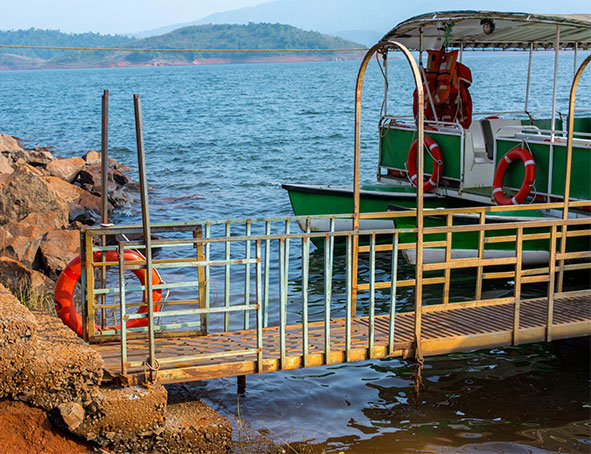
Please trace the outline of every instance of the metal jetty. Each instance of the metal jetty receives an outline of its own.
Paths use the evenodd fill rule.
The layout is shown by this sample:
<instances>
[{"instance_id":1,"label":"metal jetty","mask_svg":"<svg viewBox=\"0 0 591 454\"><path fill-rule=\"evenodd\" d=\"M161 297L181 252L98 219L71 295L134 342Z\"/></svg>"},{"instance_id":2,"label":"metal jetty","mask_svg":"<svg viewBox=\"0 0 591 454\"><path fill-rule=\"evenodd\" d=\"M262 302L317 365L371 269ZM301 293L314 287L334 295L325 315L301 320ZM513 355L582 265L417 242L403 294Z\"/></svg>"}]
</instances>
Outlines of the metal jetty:
<instances>
[{"instance_id":1,"label":"metal jetty","mask_svg":"<svg viewBox=\"0 0 591 454\"><path fill-rule=\"evenodd\" d=\"M564 200L556 202L514 206L496 206L450 209L424 209L422 184L417 187L417 210L400 212L359 213L360 106L363 77L367 64L379 47L373 47L362 62L357 82L355 152L355 207L352 215L225 220L175 224L149 224L140 106L136 96L136 118L142 202L143 225L87 228L81 232L83 336L104 359L107 377L123 385L153 380L168 383L261 373L394 356L417 357L591 335L591 216L569 217L569 210L591 206L591 201L573 201L569 198L575 93L581 74L591 60L589 56L577 71L571 90ZM495 213L528 209L561 210L563 217L511 223L495 223ZM473 258L451 259L453 236L468 231L479 233L478 255ZM359 220L368 218L393 219L406 216L416 217L416 228L373 230L359 231ZM545 267L526 267L521 259L525 241L548 241L549 258ZM401 43L388 42L402 51L412 70L419 98L418 142L423 142L423 87L414 57ZM486 243L515 243L513 256L484 258ZM473 291L468 296L465 283L459 296L453 279L460 270L473 273ZM445 259L437 263L422 263L424 249L445 248ZM416 268L405 268L398 258L402 249L416 249ZM453 225L454 214L478 215L479 225ZM569 239L589 238L587 250L568 251ZM431 216L446 216L446 226L424 227L424 220ZM129 283L125 273L144 270L144 284ZM490 281L512 282L503 294L490 291ZM310 225L314 219L330 224L329 232L311 232ZM141 251L146 259L130 261L124 257L127 250ZM350 231L335 230L335 223L344 219L352 222ZM417 235L414 243L398 242L403 232ZM418 152L418 181L423 181L423 155ZM313 250L311 239L321 238L325 247ZM154 284L152 269L162 273L162 280ZM110 251L117 253L118 261L106 261ZM127 240L143 233L145 241ZM429 241L435 235L444 235L445 240ZM568 278L575 272L584 279Z\"/></svg>"}]
</instances>

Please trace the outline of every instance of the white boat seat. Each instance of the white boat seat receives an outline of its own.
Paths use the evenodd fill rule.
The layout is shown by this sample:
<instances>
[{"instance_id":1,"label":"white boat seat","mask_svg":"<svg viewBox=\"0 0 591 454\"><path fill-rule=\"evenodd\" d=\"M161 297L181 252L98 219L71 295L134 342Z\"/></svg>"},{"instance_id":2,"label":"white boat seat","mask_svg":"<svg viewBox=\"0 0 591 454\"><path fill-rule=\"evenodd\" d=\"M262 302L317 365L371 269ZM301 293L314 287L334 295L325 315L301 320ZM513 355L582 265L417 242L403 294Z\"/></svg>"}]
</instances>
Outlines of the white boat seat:
<instances>
[{"instance_id":1,"label":"white boat seat","mask_svg":"<svg viewBox=\"0 0 591 454\"><path fill-rule=\"evenodd\" d=\"M485 143L486 153L489 159L494 159L495 141L496 137L515 137L515 134L518 133L521 126L521 120L517 119L502 119L485 119L481 120ZM503 128L506 126L512 126L509 128Z\"/></svg>"}]
</instances>

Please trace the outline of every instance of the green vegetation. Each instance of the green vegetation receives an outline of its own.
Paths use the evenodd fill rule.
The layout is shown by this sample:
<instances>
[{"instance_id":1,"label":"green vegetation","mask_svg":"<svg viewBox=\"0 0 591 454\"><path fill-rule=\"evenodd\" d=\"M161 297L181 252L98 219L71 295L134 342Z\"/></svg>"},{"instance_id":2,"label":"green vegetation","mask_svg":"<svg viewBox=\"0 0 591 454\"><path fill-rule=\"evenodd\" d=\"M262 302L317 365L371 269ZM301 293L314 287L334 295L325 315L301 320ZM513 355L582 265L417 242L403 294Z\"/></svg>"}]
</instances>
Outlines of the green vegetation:
<instances>
[{"instance_id":1,"label":"green vegetation","mask_svg":"<svg viewBox=\"0 0 591 454\"><path fill-rule=\"evenodd\" d=\"M120 35L103 35L96 33L89 33L73 34L63 33L57 30L43 30L32 28L26 30L0 31L0 44L13 45L58 46L73 47L114 47L126 42L129 42L132 38ZM62 55L68 51L49 49L32 49L0 48L0 54L9 54L22 56L30 58L47 60Z\"/></svg>"},{"instance_id":2,"label":"green vegetation","mask_svg":"<svg viewBox=\"0 0 591 454\"><path fill-rule=\"evenodd\" d=\"M246 25L205 25L184 27L163 35L132 41L123 36L103 35L88 33L76 35L50 31L32 29L24 31L0 32L0 43L9 44L84 47L103 47L179 49L307 49L358 48L363 46L353 42L315 32L305 31L289 25L261 23L261 24L250 23ZM278 57L277 53L267 52L253 53L195 52L174 53L170 52L98 51L72 51L0 49L0 54L17 54L25 57L44 60L28 60L29 67L89 67L104 66L190 64L196 61L223 58L225 62L259 61L263 58ZM334 59L337 53L329 52L320 55L308 52L280 53L284 57L309 57L313 55L322 59ZM0 68L3 61L7 67L27 67L27 61L7 55L0 55Z\"/></svg>"}]
</instances>

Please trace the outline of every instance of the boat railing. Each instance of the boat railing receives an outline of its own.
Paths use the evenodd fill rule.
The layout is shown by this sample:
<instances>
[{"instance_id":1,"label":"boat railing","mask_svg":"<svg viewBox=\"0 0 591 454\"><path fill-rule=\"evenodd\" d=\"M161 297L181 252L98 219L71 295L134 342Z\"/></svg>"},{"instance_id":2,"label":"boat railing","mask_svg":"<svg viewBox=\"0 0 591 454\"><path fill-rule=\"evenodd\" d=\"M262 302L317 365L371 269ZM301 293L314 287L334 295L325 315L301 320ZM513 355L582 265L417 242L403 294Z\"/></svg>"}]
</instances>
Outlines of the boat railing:
<instances>
[{"instance_id":1,"label":"boat railing","mask_svg":"<svg viewBox=\"0 0 591 454\"><path fill-rule=\"evenodd\" d=\"M125 239L142 231L139 226L108 228L88 228L82 233L83 261L84 337L91 342L121 341L121 372L151 364L163 365L175 361L205 361L214 364L238 357L255 357L262 372L264 330L279 330L279 369L296 367L288 361L287 339L296 329L302 338L301 364L304 368L312 351L308 340L310 323L322 323L325 340L323 354L327 364L343 357L356 358L351 352L352 324L356 317L367 317L368 358L376 357L372 352L394 352L395 312L414 312L415 351L420 350L422 314L460 307L480 307L504 304L514 304L514 344L519 343L519 321L522 286L529 284L547 283L548 307L547 339L553 338L552 302L555 297L591 295L591 289L582 288L566 292L565 273L591 268L591 247L572 251L556 247L563 239L588 238L591 245L591 219L543 219L524 222L498 222L496 213L511 210L562 208L563 202L528 206L424 210L424 219L445 217L444 225L424 228L423 250L438 248L444 250L444 261L423 264L419 285L441 288L418 300L413 299L417 281L411 269L400 260L399 253L416 247L416 242L400 236L416 235L417 229L387 229L368 231L336 230L337 221L351 219L350 215L337 216L263 218L152 225L152 232L161 237L150 242L153 253L151 268L162 274L162 282L150 286L128 282L127 273L148 268L147 260L127 261L125 250L145 250L144 242ZM173 351L156 355L155 348L171 337L213 335L252 329L252 345L235 350L181 357ZM458 301L452 290L452 274L461 269L477 271L473 298ZM527 268L522 261L524 244L542 240L548 242L548 266ZM457 236L468 232L478 235L478 248L475 257L459 259L452 257L452 243ZM486 292L482 284L499 279L514 282L513 292L500 298L496 292ZM152 313L142 309L141 295L151 291L169 293ZM500 243L515 244L515 253L506 257L487 258L484 253L488 246ZM415 210L401 212L360 213L362 219L392 219L417 216ZM479 223L469 225L454 223L454 215L470 214L478 218ZM329 231L312 231L313 220L329 220ZM113 262L97 259L100 252L117 251L119 259ZM104 285L94 275L103 268L110 270L111 279ZM337 348L331 341L338 333L345 333L344 343ZM102 236L109 236L111 245L98 247ZM569 203L573 208L591 205L591 201ZM140 352L130 341L145 340ZM111 319L101 319L106 311L111 311ZM376 335L378 329L389 334L385 337ZM126 325L132 320L137 321L133 328Z\"/></svg>"}]
</instances>

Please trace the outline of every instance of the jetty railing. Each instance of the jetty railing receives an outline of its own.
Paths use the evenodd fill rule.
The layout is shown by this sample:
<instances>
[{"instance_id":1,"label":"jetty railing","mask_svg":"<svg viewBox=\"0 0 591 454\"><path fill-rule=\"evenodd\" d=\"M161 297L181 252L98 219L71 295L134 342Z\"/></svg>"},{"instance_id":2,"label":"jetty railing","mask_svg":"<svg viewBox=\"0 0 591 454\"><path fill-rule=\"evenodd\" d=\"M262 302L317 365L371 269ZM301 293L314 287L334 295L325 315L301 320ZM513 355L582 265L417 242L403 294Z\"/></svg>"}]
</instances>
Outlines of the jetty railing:
<instances>
[{"instance_id":1,"label":"jetty railing","mask_svg":"<svg viewBox=\"0 0 591 454\"><path fill-rule=\"evenodd\" d=\"M462 308L512 304L514 308L512 344L520 344L520 305L523 285L547 283L546 340L551 340L553 333L553 300L568 296L591 296L591 289L564 290L564 273L591 268L591 218L585 217L570 219L541 219L524 222L499 222L499 212L538 209L559 209L564 205L559 202L522 206L424 210L424 218L446 219L440 226L424 227L423 253L431 249L442 249L444 259L423 264L421 274L403 263L401 252L416 249L416 228L396 229L394 223L397 218L415 218L416 212L360 213L360 219L392 219L392 229L365 231L337 230L352 221L352 215L226 220L176 224L153 224L152 234L169 237L151 240L152 268L162 274L162 282L151 286L128 282L125 272L147 269L146 260L125 261L125 250L145 250L144 242L124 239L142 233L141 226L89 228L82 233L83 251L84 337L91 342L121 342L121 373L124 377L130 369L194 361L224 362L231 358L256 359L256 372L264 372L266 340L263 330L278 329L276 370L382 357L403 352L408 356L420 356L424 314ZM199 336L241 332L252 330L252 342L248 345L237 343L235 348L218 346L205 353L179 355L177 350L161 350L156 356L156 345L172 337ZM462 287L463 301L455 301L451 295L452 270L470 269L475 272L473 297L468 297L466 285ZM547 241L548 260L546 266L528 267L523 264L524 246L539 240ZM477 252L473 258L454 258L451 251L454 238L470 232L478 234ZM402 342L396 338L396 312L413 312L413 338ZM483 289L484 282L495 279L515 282L512 294L491 298ZM146 354L152 358L129 359L128 341L143 338L150 344ZM145 306L140 297L148 291L160 291L163 296L152 314L137 309ZM487 257L488 246L501 244L515 252L509 256ZM586 239L586 246L573 251L559 247L563 239ZM111 269L110 285L101 288L99 279L94 280L95 270ZM439 286L426 298L413 298L416 286ZM387 315L387 337L376 336L378 317ZM469 214L478 221L473 224L454 224L454 216ZM118 261L108 262L94 259L107 251L117 251ZM366 318L367 330L363 334L351 329L358 317ZM288 340L297 330L300 341L296 353ZM323 350L313 347L310 336L322 337ZM573 208L591 206L591 200L568 204ZM322 330L310 333L311 323L322 323ZM103 295L115 296L115 302L101 301ZM142 321L139 326L126 327L131 320ZM113 315L109 321L102 318L109 311ZM325 231L314 231L320 225ZM366 346L359 348L361 338Z\"/></svg>"}]
</instances>

